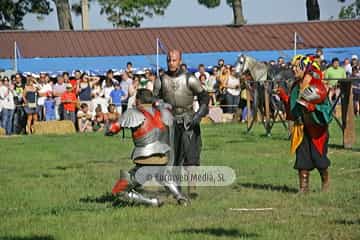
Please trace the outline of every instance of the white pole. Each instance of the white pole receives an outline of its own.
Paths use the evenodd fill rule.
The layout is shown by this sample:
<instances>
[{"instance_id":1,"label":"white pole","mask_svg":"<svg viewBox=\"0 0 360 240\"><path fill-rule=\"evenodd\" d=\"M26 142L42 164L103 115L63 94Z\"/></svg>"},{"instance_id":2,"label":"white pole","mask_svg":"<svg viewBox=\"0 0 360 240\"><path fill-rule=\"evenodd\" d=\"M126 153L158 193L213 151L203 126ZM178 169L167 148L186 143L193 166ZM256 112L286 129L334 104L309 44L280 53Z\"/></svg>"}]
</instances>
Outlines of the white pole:
<instances>
[{"instance_id":1,"label":"white pole","mask_svg":"<svg viewBox=\"0 0 360 240\"><path fill-rule=\"evenodd\" d=\"M298 55L297 54L297 32L295 32L294 35L294 56Z\"/></svg>"},{"instance_id":2,"label":"white pole","mask_svg":"<svg viewBox=\"0 0 360 240\"><path fill-rule=\"evenodd\" d=\"M15 40L14 45L14 70L17 74L18 69L17 56L17 45Z\"/></svg>"},{"instance_id":3,"label":"white pole","mask_svg":"<svg viewBox=\"0 0 360 240\"><path fill-rule=\"evenodd\" d=\"M156 62L157 68L156 70L158 78L159 76L159 38L156 38Z\"/></svg>"}]
</instances>

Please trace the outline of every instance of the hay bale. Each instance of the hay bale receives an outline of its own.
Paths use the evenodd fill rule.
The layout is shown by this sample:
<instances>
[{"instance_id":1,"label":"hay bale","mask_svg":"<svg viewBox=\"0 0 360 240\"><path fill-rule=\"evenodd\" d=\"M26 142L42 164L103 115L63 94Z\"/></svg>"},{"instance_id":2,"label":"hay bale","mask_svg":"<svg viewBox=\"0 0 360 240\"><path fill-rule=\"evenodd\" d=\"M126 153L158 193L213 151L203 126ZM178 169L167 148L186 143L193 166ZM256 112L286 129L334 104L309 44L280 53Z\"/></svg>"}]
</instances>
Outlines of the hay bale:
<instances>
[{"instance_id":1,"label":"hay bale","mask_svg":"<svg viewBox=\"0 0 360 240\"><path fill-rule=\"evenodd\" d=\"M225 123L233 122L234 120L234 114L230 113L223 113L222 116L222 122Z\"/></svg>"},{"instance_id":2,"label":"hay bale","mask_svg":"<svg viewBox=\"0 0 360 240\"><path fill-rule=\"evenodd\" d=\"M65 120L63 121L57 121L39 122L35 122L33 128L34 131L33 134L38 135L57 134L55 135L72 134L76 132L74 124L70 121L69 120Z\"/></svg>"},{"instance_id":3,"label":"hay bale","mask_svg":"<svg viewBox=\"0 0 360 240\"><path fill-rule=\"evenodd\" d=\"M204 117L203 117L201 121L201 124L212 124L213 122L213 120L208 116Z\"/></svg>"},{"instance_id":4,"label":"hay bale","mask_svg":"<svg viewBox=\"0 0 360 240\"><path fill-rule=\"evenodd\" d=\"M4 128L0 128L0 136L5 136L6 134L6 132Z\"/></svg>"}]
</instances>

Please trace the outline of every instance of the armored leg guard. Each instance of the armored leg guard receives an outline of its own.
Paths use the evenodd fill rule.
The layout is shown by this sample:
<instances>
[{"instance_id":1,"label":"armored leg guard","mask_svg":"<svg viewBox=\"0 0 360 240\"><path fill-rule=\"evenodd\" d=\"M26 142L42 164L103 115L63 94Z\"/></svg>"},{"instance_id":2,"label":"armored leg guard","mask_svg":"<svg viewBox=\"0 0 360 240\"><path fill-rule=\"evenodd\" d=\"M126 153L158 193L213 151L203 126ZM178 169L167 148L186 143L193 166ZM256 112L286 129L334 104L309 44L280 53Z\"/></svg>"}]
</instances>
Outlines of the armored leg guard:
<instances>
[{"instance_id":1,"label":"armored leg guard","mask_svg":"<svg viewBox=\"0 0 360 240\"><path fill-rule=\"evenodd\" d=\"M132 190L130 191L125 193L125 197L131 202L135 203L136 204L142 204L155 207L159 207L163 205L163 204L159 199L155 198L149 198L142 195L134 190Z\"/></svg>"},{"instance_id":2,"label":"armored leg guard","mask_svg":"<svg viewBox=\"0 0 360 240\"><path fill-rule=\"evenodd\" d=\"M328 192L329 190L330 185L329 174L328 169L322 169L320 170L319 170L321 178L321 183L322 183L321 187L321 191L324 192Z\"/></svg>"},{"instance_id":3,"label":"armored leg guard","mask_svg":"<svg viewBox=\"0 0 360 240\"><path fill-rule=\"evenodd\" d=\"M131 170L130 169L130 173L122 170L120 170L120 178L115 185L112 190L113 195L118 195L131 203L136 204L142 204L150 206L159 207L163 204L159 199L155 198L148 198L139 193L134 190L140 184L135 181L131 175L135 173L137 169L136 167Z\"/></svg>"},{"instance_id":4,"label":"armored leg guard","mask_svg":"<svg viewBox=\"0 0 360 240\"><path fill-rule=\"evenodd\" d=\"M308 193L309 191L309 171L307 170L299 170L299 193Z\"/></svg>"},{"instance_id":5,"label":"armored leg guard","mask_svg":"<svg viewBox=\"0 0 360 240\"><path fill-rule=\"evenodd\" d=\"M122 170L120 170L120 177L119 179L114 186L112 190L112 194L115 195L123 192L128 191L136 187L139 184L132 180L132 179L129 172Z\"/></svg>"},{"instance_id":6,"label":"armored leg guard","mask_svg":"<svg viewBox=\"0 0 360 240\"><path fill-rule=\"evenodd\" d=\"M187 198L182 194L178 188L175 183L168 182L163 184L165 185L165 186L168 190L174 197L177 201L179 205L187 206L189 202Z\"/></svg>"}]
</instances>

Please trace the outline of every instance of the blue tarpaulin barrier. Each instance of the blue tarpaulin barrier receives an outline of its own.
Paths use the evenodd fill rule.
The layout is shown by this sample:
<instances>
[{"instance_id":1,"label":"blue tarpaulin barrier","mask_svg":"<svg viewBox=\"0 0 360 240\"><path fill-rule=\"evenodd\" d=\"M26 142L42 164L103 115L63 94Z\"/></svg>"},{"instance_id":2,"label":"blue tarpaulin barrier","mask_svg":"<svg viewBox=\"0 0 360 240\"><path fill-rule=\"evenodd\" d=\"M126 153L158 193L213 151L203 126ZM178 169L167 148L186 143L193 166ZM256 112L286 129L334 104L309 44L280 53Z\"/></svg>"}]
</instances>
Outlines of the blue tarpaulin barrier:
<instances>
[{"instance_id":1,"label":"blue tarpaulin barrier","mask_svg":"<svg viewBox=\"0 0 360 240\"><path fill-rule=\"evenodd\" d=\"M136 55L132 56L80 57L48 58L22 58L18 59L18 68L20 72L30 72L32 73L47 72L55 74L59 72L67 71L70 72L77 69L84 71L88 71L90 74L101 75L105 73L108 69L119 70L124 69L127 62L132 62L134 67L137 69L151 68L156 70L156 55ZM242 53L253 57L260 61L276 60L279 56L283 57L289 62L295 52L292 50L280 50L278 51L249 51L227 52L192 53L183 53L183 62L187 64L190 68L195 69L201 63L208 67L210 67L217 64L218 59L223 58L226 64L234 64L238 55ZM355 54L360 57L360 47L350 47L346 48L323 48L325 59L330 62L332 58L337 57L341 60L348 58ZM13 69L13 59L0 59L0 69ZM300 49L296 52L299 54L308 54L315 53L315 49ZM160 55L160 67L166 68L166 55Z\"/></svg>"}]
</instances>

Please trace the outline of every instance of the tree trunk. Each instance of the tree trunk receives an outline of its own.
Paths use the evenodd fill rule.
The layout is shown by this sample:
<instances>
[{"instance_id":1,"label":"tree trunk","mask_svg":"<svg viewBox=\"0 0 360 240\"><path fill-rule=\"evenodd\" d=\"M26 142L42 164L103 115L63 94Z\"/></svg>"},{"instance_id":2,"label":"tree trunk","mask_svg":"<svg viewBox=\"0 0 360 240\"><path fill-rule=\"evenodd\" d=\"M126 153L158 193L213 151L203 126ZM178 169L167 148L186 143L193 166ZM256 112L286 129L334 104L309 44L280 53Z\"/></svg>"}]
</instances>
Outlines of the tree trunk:
<instances>
[{"instance_id":1,"label":"tree trunk","mask_svg":"<svg viewBox=\"0 0 360 240\"><path fill-rule=\"evenodd\" d=\"M81 7L82 23L82 29L84 30L88 30L89 28L89 17L88 4L88 0L81 0Z\"/></svg>"},{"instance_id":2,"label":"tree trunk","mask_svg":"<svg viewBox=\"0 0 360 240\"><path fill-rule=\"evenodd\" d=\"M320 9L319 5L318 0L307 0L306 3L307 15L308 21L316 20L320 20Z\"/></svg>"},{"instance_id":3,"label":"tree trunk","mask_svg":"<svg viewBox=\"0 0 360 240\"><path fill-rule=\"evenodd\" d=\"M245 20L243 14L242 0L233 0L232 9L233 7L234 23L236 25L241 25L245 24Z\"/></svg>"},{"instance_id":4,"label":"tree trunk","mask_svg":"<svg viewBox=\"0 0 360 240\"><path fill-rule=\"evenodd\" d=\"M61 30L72 30L74 29L73 26L70 8L69 1L67 0L54 0L55 4L56 4L58 20L59 28Z\"/></svg>"}]
</instances>

